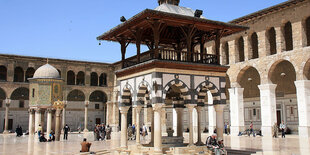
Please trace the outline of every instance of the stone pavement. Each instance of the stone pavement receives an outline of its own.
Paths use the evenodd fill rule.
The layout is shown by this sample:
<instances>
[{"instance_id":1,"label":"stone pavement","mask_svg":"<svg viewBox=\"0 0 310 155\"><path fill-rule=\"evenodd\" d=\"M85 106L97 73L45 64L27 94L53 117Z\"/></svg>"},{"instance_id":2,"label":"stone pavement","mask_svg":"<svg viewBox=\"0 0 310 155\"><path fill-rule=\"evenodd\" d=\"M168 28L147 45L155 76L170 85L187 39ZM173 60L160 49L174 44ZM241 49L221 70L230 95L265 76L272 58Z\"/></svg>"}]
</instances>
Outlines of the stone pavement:
<instances>
[{"instance_id":1,"label":"stone pavement","mask_svg":"<svg viewBox=\"0 0 310 155\"><path fill-rule=\"evenodd\" d=\"M65 155L78 154L80 149L80 143L85 136L92 144L91 151L109 150L112 154L115 149L120 146L120 133L113 133L113 140L103 141L94 141L92 132L85 134L69 134L68 141L52 142L40 143L36 138L27 136L17 137L13 134L6 135L0 134L0 154L7 155L20 155L18 154L27 155ZM300 138L296 135L288 135L286 139L279 138L275 139L271 138L259 137L249 137L245 136L239 137L224 136L225 146L234 149L238 149L245 150L250 149L261 150L256 154L262 154L261 151L263 151L263 154L280 155L310 155L310 149L309 138ZM203 133L202 137L202 141L205 142L208 135ZM188 133L184 133L185 142L188 142ZM136 141L130 141L128 145L134 145ZM146 143L148 142L142 139L141 143Z\"/></svg>"}]
</instances>

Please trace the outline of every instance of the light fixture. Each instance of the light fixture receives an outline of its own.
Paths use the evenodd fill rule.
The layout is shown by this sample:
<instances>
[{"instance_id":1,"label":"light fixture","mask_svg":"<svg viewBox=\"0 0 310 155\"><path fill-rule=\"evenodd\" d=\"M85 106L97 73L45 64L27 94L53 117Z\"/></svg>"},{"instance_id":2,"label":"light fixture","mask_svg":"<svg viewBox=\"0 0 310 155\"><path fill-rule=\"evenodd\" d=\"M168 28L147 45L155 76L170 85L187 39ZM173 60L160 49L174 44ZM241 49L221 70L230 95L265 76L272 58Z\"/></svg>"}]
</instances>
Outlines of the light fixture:
<instances>
[{"instance_id":1,"label":"light fixture","mask_svg":"<svg viewBox=\"0 0 310 155\"><path fill-rule=\"evenodd\" d=\"M248 78L248 81L252 81L252 78Z\"/></svg>"},{"instance_id":2,"label":"light fixture","mask_svg":"<svg viewBox=\"0 0 310 155\"><path fill-rule=\"evenodd\" d=\"M194 14L194 17L196 17L200 18L203 13L203 12L204 11L200 10L197 9Z\"/></svg>"},{"instance_id":3,"label":"light fixture","mask_svg":"<svg viewBox=\"0 0 310 155\"><path fill-rule=\"evenodd\" d=\"M287 75L283 72L279 75L283 77Z\"/></svg>"}]
</instances>

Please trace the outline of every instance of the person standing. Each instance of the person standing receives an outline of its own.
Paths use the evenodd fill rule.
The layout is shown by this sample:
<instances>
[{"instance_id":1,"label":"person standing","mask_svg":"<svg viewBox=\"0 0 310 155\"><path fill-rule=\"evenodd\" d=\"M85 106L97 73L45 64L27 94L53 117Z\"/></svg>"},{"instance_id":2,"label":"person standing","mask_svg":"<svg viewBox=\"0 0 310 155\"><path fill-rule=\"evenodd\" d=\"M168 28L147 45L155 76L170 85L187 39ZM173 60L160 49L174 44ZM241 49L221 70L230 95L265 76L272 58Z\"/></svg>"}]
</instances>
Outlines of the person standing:
<instances>
[{"instance_id":1,"label":"person standing","mask_svg":"<svg viewBox=\"0 0 310 155\"><path fill-rule=\"evenodd\" d=\"M70 127L66 124L63 130L64 130L64 140L67 140L68 136L68 132L70 131Z\"/></svg>"},{"instance_id":2,"label":"person standing","mask_svg":"<svg viewBox=\"0 0 310 155\"><path fill-rule=\"evenodd\" d=\"M106 139L109 140L111 139L111 131L112 131L110 126L108 124L105 130L106 130Z\"/></svg>"},{"instance_id":3,"label":"person standing","mask_svg":"<svg viewBox=\"0 0 310 155\"><path fill-rule=\"evenodd\" d=\"M143 140L145 137L146 136L148 135L147 128L145 124L143 124L142 132Z\"/></svg>"},{"instance_id":4,"label":"person standing","mask_svg":"<svg viewBox=\"0 0 310 155\"><path fill-rule=\"evenodd\" d=\"M39 139L40 139L42 131L42 128L40 124L39 125L37 131Z\"/></svg>"},{"instance_id":5,"label":"person standing","mask_svg":"<svg viewBox=\"0 0 310 155\"><path fill-rule=\"evenodd\" d=\"M250 128L250 134L254 133L253 134L253 137L255 137L255 134L253 128L253 123L251 121Z\"/></svg>"},{"instance_id":6,"label":"person standing","mask_svg":"<svg viewBox=\"0 0 310 155\"><path fill-rule=\"evenodd\" d=\"M280 125L280 129L282 133L282 138L285 138L285 134L286 126L283 120L282 123Z\"/></svg>"},{"instance_id":7,"label":"person standing","mask_svg":"<svg viewBox=\"0 0 310 155\"><path fill-rule=\"evenodd\" d=\"M227 123L225 123L224 126L225 131L224 131L226 135L227 133Z\"/></svg>"}]
</instances>

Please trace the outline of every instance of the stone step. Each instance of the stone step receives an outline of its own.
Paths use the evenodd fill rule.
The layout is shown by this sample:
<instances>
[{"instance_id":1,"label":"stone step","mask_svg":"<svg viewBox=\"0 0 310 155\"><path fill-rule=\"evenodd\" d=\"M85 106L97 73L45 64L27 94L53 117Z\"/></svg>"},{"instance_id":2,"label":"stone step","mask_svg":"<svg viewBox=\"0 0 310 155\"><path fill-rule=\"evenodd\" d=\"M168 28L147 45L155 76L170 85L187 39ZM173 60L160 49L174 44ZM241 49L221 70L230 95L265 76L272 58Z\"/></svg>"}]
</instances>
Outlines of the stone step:
<instances>
[{"instance_id":1,"label":"stone step","mask_svg":"<svg viewBox=\"0 0 310 155\"><path fill-rule=\"evenodd\" d=\"M250 150L239 150L226 148L227 154L228 155L251 155L256 153L258 151Z\"/></svg>"}]
</instances>

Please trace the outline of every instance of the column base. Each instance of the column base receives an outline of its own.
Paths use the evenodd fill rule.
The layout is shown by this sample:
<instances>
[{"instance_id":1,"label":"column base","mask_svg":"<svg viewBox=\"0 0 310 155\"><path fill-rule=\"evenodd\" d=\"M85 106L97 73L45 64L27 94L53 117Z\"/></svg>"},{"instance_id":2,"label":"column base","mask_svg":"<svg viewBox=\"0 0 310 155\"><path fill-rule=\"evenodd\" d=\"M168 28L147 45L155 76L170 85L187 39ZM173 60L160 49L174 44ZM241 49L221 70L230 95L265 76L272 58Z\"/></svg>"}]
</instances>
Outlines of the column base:
<instances>
[{"instance_id":1,"label":"column base","mask_svg":"<svg viewBox=\"0 0 310 155\"><path fill-rule=\"evenodd\" d=\"M299 128L298 133L299 131L299 137L304 137L302 138L307 137L309 138L310 134L310 127L304 126L303 127L299 126L298 130Z\"/></svg>"},{"instance_id":2,"label":"column base","mask_svg":"<svg viewBox=\"0 0 310 155\"><path fill-rule=\"evenodd\" d=\"M161 151L154 151L154 154L157 155L162 155L164 153Z\"/></svg>"},{"instance_id":3,"label":"column base","mask_svg":"<svg viewBox=\"0 0 310 155\"><path fill-rule=\"evenodd\" d=\"M265 137L272 137L272 126L263 126L261 127L262 133L262 135Z\"/></svg>"},{"instance_id":4,"label":"column base","mask_svg":"<svg viewBox=\"0 0 310 155\"><path fill-rule=\"evenodd\" d=\"M239 132L243 132L245 129L245 127L243 126L231 126L230 129L230 133L228 133L232 136L238 136L239 134Z\"/></svg>"},{"instance_id":5,"label":"column base","mask_svg":"<svg viewBox=\"0 0 310 155\"><path fill-rule=\"evenodd\" d=\"M83 132L89 132L89 130L88 129L84 129Z\"/></svg>"},{"instance_id":6,"label":"column base","mask_svg":"<svg viewBox=\"0 0 310 155\"><path fill-rule=\"evenodd\" d=\"M205 145L203 142L199 141L194 144L197 146L201 146Z\"/></svg>"},{"instance_id":7,"label":"column base","mask_svg":"<svg viewBox=\"0 0 310 155\"><path fill-rule=\"evenodd\" d=\"M4 134L8 134L11 133L7 130L4 130L3 133Z\"/></svg>"}]
</instances>

